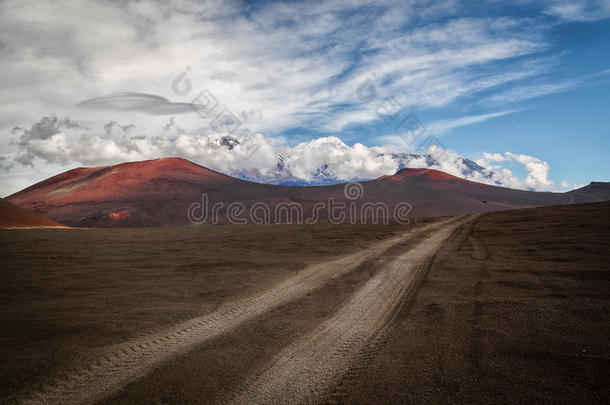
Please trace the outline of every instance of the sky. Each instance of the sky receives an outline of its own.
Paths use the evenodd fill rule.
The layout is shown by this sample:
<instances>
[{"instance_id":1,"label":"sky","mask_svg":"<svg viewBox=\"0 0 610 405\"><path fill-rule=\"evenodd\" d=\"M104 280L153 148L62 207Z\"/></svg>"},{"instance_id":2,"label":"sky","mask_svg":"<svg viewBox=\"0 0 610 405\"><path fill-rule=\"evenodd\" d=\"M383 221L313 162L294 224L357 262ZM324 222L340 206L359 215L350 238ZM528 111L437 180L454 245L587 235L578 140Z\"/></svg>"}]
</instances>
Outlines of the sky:
<instances>
[{"instance_id":1,"label":"sky","mask_svg":"<svg viewBox=\"0 0 610 405\"><path fill-rule=\"evenodd\" d=\"M166 1L0 1L0 195L7 196L34 183L74 167L104 165L176 155L230 175L239 171L274 172L279 158L295 177L309 181L323 164L337 180L366 179L394 173L398 167L390 154L446 152L438 155L438 168L459 175L456 157L469 158L493 173L493 178L471 178L508 187L545 191L564 191L596 181L610 181L610 4L610 0L570 1L406 1L263 2L178 0ZM237 139L228 148L226 139Z\"/></svg>"}]
</instances>

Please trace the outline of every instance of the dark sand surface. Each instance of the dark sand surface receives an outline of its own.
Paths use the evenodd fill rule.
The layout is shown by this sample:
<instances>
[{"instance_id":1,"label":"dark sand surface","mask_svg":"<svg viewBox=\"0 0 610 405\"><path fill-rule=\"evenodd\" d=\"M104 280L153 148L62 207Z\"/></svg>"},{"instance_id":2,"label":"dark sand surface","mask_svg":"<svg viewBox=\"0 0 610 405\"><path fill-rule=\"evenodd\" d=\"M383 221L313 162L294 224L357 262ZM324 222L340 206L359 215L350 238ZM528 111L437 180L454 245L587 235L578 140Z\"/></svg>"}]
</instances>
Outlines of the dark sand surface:
<instances>
[{"instance_id":1,"label":"dark sand surface","mask_svg":"<svg viewBox=\"0 0 610 405\"><path fill-rule=\"evenodd\" d=\"M367 368L352 370L335 389L331 397L343 403L610 403L610 203L597 203L484 214L474 223L463 228L437 256L415 299L405 303L383 341L368 357Z\"/></svg>"},{"instance_id":2,"label":"dark sand surface","mask_svg":"<svg viewBox=\"0 0 610 405\"><path fill-rule=\"evenodd\" d=\"M324 387L323 402L356 403L521 403L525 402L608 403L610 372L610 203L597 203L486 213L458 228L429 262L410 295L406 293L393 316L336 381ZM86 362L100 349L214 310L224 302L257 292L290 276L307 265L357 251L412 228L396 226L315 226L220 227L192 229L84 230L50 229L0 232L3 255L1 331L2 365L0 402L39 387L72 365ZM424 232L406 243L397 245L307 294L240 325L230 332L205 342L155 368L107 399L107 403L222 403L233 398L245 382L268 369L270 361L330 318L373 278L428 237Z\"/></svg>"},{"instance_id":3,"label":"dark sand surface","mask_svg":"<svg viewBox=\"0 0 610 405\"><path fill-rule=\"evenodd\" d=\"M294 274L308 265L357 251L415 227L402 225L336 226L322 224L313 226L267 225L263 226L126 229L46 229L0 230L0 248L2 252L0 309L0 401L12 393L47 383L67 367L85 362L100 348L119 343L212 311L225 302L243 297L264 289Z\"/></svg>"}]
</instances>

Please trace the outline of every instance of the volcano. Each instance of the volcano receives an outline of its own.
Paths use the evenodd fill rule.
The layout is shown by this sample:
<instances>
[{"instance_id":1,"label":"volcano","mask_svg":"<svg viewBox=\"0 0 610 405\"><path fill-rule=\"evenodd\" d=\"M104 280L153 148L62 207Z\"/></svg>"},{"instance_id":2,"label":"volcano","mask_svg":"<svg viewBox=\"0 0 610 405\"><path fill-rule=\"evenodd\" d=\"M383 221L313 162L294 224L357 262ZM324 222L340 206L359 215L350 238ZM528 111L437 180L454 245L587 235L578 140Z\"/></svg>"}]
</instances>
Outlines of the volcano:
<instances>
[{"instance_id":1,"label":"volcano","mask_svg":"<svg viewBox=\"0 0 610 405\"><path fill-rule=\"evenodd\" d=\"M462 214L549 205L556 205L607 200L610 196L608 183L598 183L567 193L557 193L516 190L473 182L440 171L429 169L401 169L396 174L358 183L338 184L326 186L281 186L257 183L230 177L181 158L164 158L93 168L76 168L50 178L7 197L8 201L25 209L70 226L101 227L181 226L195 224L306 223L310 220L350 221L356 212L361 214L360 221L385 209L390 218L400 208L404 220L410 218Z\"/></svg>"},{"instance_id":2,"label":"volcano","mask_svg":"<svg viewBox=\"0 0 610 405\"><path fill-rule=\"evenodd\" d=\"M0 228L12 228L35 227L61 227L63 225L40 215L36 214L0 198Z\"/></svg>"}]
</instances>

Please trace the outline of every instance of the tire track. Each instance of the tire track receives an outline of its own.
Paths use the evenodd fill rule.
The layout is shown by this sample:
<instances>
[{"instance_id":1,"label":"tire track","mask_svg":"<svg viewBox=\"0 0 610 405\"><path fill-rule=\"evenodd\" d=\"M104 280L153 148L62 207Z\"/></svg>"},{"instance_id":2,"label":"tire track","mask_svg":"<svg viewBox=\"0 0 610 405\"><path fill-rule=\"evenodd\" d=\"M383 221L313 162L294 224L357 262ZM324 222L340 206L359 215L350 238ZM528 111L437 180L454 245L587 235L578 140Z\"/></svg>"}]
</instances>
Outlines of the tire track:
<instances>
[{"instance_id":1,"label":"tire track","mask_svg":"<svg viewBox=\"0 0 610 405\"><path fill-rule=\"evenodd\" d=\"M393 334L397 334L397 330L393 328L394 320L402 313L408 313L415 302L421 286L425 283L433 263L442 262L444 257L447 253L446 249L449 244L449 252L453 253L458 245L459 250L464 243L466 236L475 220L464 225L457 227L441 245L437 251L426 259L417 270L416 278L408 286L392 316L380 330L367 342L357 358L346 373L342 376L337 384L327 394L321 403L328 404L337 404L350 403L349 390L357 384L377 358L377 351L386 344ZM442 353L438 353L442 357L447 357ZM443 255L439 254L442 249Z\"/></svg>"},{"instance_id":2,"label":"tire track","mask_svg":"<svg viewBox=\"0 0 610 405\"><path fill-rule=\"evenodd\" d=\"M314 403L322 400L328 389L353 367L354 363L363 365L362 360L357 360L368 344L375 345L374 337L382 338L380 332L388 323L405 294L411 294L417 280L425 270L429 257L433 256L453 231L471 218L462 218L447 224L404 254L390 262L353 295L337 313L318 327L281 351L277 356L250 378L239 391L234 394L232 402L236 404L269 403Z\"/></svg>"},{"instance_id":3,"label":"tire track","mask_svg":"<svg viewBox=\"0 0 610 405\"><path fill-rule=\"evenodd\" d=\"M373 245L367 249L328 262L312 265L265 291L246 298L222 305L219 309L212 313L183 322L171 328L110 347L95 360L66 374L38 391L16 402L25 404L42 403L73 404L96 402L120 390L127 384L143 376L158 364L186 351L204 341L226 333L244 322L259 316L272 309L279 307L320 287L329 281L349 272L368 260L378 256L395 246L407 242L418 234L432 232L457 219L449 219L444 221L431 224ZM352 335L350 342L343 350L348 351L355 344L360 344L368 335Z\"/></svg>"}]
</instances>

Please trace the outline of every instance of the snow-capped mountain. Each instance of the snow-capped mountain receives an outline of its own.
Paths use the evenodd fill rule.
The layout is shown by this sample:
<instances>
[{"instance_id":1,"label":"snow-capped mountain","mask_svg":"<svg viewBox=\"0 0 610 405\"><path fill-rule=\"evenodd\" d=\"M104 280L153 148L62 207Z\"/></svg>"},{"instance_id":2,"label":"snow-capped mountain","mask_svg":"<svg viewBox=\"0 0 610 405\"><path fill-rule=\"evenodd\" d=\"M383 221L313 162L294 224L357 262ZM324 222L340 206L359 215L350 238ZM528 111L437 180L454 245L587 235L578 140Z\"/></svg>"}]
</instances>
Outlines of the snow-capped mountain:
<instances>
[{"instance_id":1,"label":"snow-capped mountain","mask_svg":"<svg viewBox=\"0 0 610 405\"><path fill-rule=\"evenodd\" d=\"M442 163L436 158L429 154L399 153L401 154L390 154L391 158L399 162L398 170L405 168L434 168L436 169L442 166ZM487 170L475 162L471 160L458 156L454 158L453 157L442 155L446 160L453 160L453 164L459 169L459 173L453 173L453 174L463 178L470 179L477 175L485 179L490 180L493 176L493 172Z\"/></svg>"},{"instance_id":2,"label":"snow-capped mountain","mask_svg":"<svg viewBox=\"0 0 610 405\"><path fill-rule=\"evenodd\" d=\"M259 169L240 170L229 173L231 176L246 180L275 185L297 185L301 186L328 185L352 181L360 181L371 180L371 178L338 178L335 173L331 164L327 163L323 164L310 173L307 179L294 175L287 163L287 156L278 155L276 166L265 174ZM395 162L396 171L406 168L426 168L447 170L447 167L430 154L400 153L387 154L381 153L376 156L380 159L390 159ZM450 172L459 177L480 181L485 180L490 183L494 174L473 161L459 156L454 158L446 157L444 161L451 160L451 166L456 168ZM240 142L232 138L227 144L233 145L235 141Z\"/></svg>"}]
</instances>

